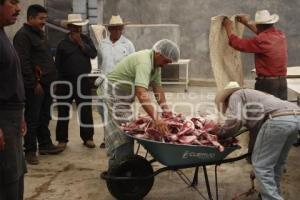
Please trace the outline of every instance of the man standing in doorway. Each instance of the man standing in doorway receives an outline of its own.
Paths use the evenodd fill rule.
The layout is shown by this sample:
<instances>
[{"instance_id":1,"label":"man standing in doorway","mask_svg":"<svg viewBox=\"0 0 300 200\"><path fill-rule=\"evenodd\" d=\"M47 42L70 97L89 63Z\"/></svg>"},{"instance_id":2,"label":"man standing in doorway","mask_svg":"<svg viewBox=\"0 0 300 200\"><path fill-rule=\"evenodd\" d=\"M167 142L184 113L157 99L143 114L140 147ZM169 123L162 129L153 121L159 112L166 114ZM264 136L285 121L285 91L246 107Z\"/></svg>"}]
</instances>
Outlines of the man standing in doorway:
<instances>
[{"instance_id":1,"label":"man standing in doorway","mask_svg":"<svg viewBox=\"0 0 300 200\"><path fill-rule=\"evenodd\" d=\"M53 59L48 50L45 40L43 28L45 25L47 17L47 12L45 8L39 5L32 5L28 7L27 14L27 22L23 26L16 34L14 38L14 45L20 57L25 89L26 100L25 109L25 117L28 127L28 133L25 137L24 148L25 146L25 157L28 164L38 164L38 159L36 154L37 150L37 141L39 145L39 155L52 154L58 154L63 150L52 144L50 131L48 127L51 118L50 113L50 109L52 102L52 98L50 92L50 85L56 78L56 71Z\"/></svg>"}]
</instances>

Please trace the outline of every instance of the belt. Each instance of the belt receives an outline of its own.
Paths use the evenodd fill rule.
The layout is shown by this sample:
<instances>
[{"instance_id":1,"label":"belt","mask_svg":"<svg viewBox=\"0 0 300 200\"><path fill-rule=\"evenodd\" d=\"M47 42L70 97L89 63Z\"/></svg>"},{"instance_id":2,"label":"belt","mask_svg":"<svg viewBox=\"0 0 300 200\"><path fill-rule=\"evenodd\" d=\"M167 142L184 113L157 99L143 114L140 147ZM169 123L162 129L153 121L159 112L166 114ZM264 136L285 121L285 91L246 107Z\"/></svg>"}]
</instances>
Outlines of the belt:
<instances>
[{"instance_id":1,"label":"belt","mask_svg":"<svg viewBox=\"0 0 300 200\"><path fill-rule=\"evenodd\" d=\"M258 80L269 79L286 79L286 76L258 76L257 75L256 80L260 79Z\"/></svg>"},{"instance_id":2,"label":"belt","mask_svg":"<svg viewBox=\"0 0 300 200\"><path fill-rule=\"evenodd\" d=\"M269 114L269 117L270 119L282 116L288 116L295 115L300 116L300 110L293 110L295 111L290 111L282 112L284 111L280 112L273 112Z\"/></svg>"}]
</instances>

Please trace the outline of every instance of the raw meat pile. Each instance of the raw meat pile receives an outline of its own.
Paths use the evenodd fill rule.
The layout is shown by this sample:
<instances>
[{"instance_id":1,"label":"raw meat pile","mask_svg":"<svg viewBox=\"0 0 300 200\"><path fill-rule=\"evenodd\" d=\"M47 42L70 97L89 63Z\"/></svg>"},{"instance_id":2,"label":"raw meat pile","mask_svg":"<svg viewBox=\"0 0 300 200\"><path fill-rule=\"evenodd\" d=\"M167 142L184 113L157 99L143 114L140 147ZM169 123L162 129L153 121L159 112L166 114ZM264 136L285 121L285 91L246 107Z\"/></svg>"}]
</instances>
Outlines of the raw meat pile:
<instances>
[{"instance_id":1,"label":"raw meat pile","mask_svg":"<svg viewBox=\"0 0 300 200\"><path fill-rule=\"evenodd\" d=\"M218 136L214 135L219 129L219 125L216 120L210 117L195 117L188 120L185 120L181 114L170 117L163 117L163 119L166 123L168 128L168 133L163 134L156 130L153 121L150 117L140 117L136 120L130 123L122 124L121 129L127 133L133 135L138 138L148 139L163 142L175 144L185 144L207 146L215 146L220 152L224 151L224 146L228 146L235 145L238 140L234 139L224 141L218 141Z\"/></svg>"}]
</instances>

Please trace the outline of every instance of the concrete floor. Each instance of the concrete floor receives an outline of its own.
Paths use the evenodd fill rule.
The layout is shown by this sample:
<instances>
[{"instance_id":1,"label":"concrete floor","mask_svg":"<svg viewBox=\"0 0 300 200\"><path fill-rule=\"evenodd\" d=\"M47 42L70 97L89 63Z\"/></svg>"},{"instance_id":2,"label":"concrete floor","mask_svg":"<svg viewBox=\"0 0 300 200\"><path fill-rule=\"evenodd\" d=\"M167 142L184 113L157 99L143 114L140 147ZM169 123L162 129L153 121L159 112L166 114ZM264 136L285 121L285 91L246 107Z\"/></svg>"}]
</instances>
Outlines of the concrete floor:
<instances>
[{"instance_id":1,"label":"concrete floor","mask_svg":"<svg viewBox=\"0 0 300 200\"><path fill-rule=\"evenodd\" d=\"M102 140L103 136L103 132L102 128L96 128L94 138L97 148L93 149L89 149L82 145L79 135L79 130L76 117L70 121L69 142L66 150L59 155L51 156L39 156L40 164L36 166L28 165L29 170L25 179L25 200L32 200L110 200L114 199L107 190L106 183L99 178L100 173L107 169L107 158L104 150L98 147ZM177 104L175 111L190 114L198 111L205 112L213 111L212 105L215 93L215 88L211 87L189 87L189 93L178 93L178 91L183 91L183 87L167 87L167 98L173 105ZM229 200L236 195L247 191L250 187L249 173L252 167L244 160L233 163L221 165L218 169L219 195L219 199ZM148 200L168 199L173 200L189 199L187 200L201 199L200 195L193 189L184 184L175 172L167 171L156 176L152 191L143 199ZM300 193L300 148L293 147L289 155L287 167L287 172L284 174L282 182L282 192L285 199L290 200L298 200ZM247 135L243 134L240 138L242 149L235 152L231 156L240 155L248 151L246 147ZM202 169L200 169L198 189L206 196L206 191ZM208 171L212 189L214 192L214 167L208 167ZM244 196L238 199L245 200L257 200L257 193L248 197ZM52 121L50 125L51 132L54 136L56 122ZM95 110L94 113L94 124L99 123L100 119ZM184 172L191 177L193 171L187 168ZM154 163L154 169L161 168L160 164ZM77 115L74 111L73 116ZM188 104L182 104L183 102Z\"/></svg>"}]
</instances>

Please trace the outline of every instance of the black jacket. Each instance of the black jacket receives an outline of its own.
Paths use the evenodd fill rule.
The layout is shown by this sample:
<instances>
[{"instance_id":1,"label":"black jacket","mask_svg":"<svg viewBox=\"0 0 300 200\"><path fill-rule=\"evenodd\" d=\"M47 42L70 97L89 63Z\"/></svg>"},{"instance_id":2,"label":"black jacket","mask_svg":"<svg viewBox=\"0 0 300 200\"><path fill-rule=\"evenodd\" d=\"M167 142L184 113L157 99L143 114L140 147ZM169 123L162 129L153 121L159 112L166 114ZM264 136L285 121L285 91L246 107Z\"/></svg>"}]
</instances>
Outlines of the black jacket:
<instances>
[{"instance_id":1,"label":"black jacket","mask_svg":"<svg viewBox=\"0 0 300 200\"><path fill-rule=\"evenodd\" d=\"M25 97L24 88L21 70L20 62L17 54L13 46L6 35L3 29L0 27L0 109L1 105L9 103L22 103L25 101Z\"/></svg>"},{"instance_id":2,"label":"black jacket","mask_svg":"<svg viewBox=\"0 0 300 200\"><path fill-rule=\"evenodd\" d=\"M91 72L91 64L90 60L91 58L95 58L97 55L97 51L92 41L88 36L81 34L81 36L83 44L83 49L82 47L70 40L69 34L66 35L66 36L58 45L56 53L55 61L59 77L71 77L76 78L80 75L82 74L86 74Z\"/></svg>"},{"instance_id":3,"label":"black jacket","mask_svg":"<svg viewBox=\"0 0 300 200\"><path fill-rule=\"evenodd\" d=\"M25 88L34 88L37 82L34 70L36 66L39 66L42 72L41 81L42 84L49 85L56 79L56 70L55 66L54 61L49 51L45 41L44 32L36 29L25 23L23 26L16 34L13 41L15 48L19 55L21 62L22 71L24 82Z\"/></svg>"}]
</instances>

